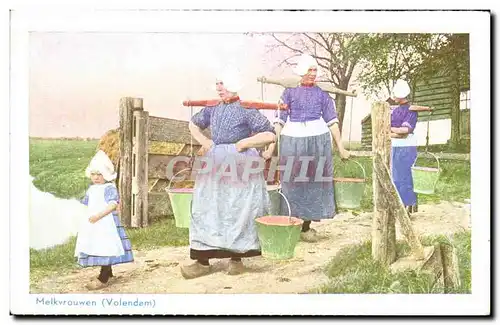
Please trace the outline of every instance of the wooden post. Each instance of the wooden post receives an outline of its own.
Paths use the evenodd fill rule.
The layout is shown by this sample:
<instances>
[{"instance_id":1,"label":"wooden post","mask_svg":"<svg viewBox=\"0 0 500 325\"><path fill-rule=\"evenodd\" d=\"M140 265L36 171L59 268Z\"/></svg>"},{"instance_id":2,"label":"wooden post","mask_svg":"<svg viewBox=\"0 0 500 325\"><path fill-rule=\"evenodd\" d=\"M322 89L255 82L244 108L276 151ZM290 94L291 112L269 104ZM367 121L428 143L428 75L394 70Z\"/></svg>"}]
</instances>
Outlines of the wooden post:
<instances>
[{"instance_id":1,"label":"wooden post","mask_svg":"<svg viewBox=\"0 0 500 325\"><path fill-rule=\"evenodd\" d=\"M132 151L133 107L133 99L129 97L120 98L120 171L119 184L120 206L120 216L122 225L129 228L131 224L131 206L132 200L131 196L132 192Z\"/></svg>"},{"instance_id":2,"label":"wooden post","mask_svg":"<svg viewBox=\"0 0 500 325\"><path fill-rule=\"evenodd\" d=\"M148 112L143 111L142 103L142 99L136 98L134 101L134 106L133 153L133 165L132 188L132 206L131 227L144 227L148 225L148 140Z\"/></svg>"},{"instance_id":3,"label":"wooden post","mask_svg":"<svg viewBox=\"0 0 500 325\"><path fill-rule=\"evenodd\" d=\"M452 245L444 244L440 244L441 252L441 256L443 264L443 272L445 293L453 292L455 290L459 288L461 284L459 266L458 258L456 250Z\"/></svg>"},{"instance_id":4,"label":"wooden post","mask_svg":"<svg viewBox=\"0 0 500 325\"><path fill-rule=\"evenodd\" d=\"M395 260L395 222L397 218L401 226L402 231L408 242L411 248L413 256L418 259L424 258L424 251L417 234L413 229L408 214L392 180L390 168L391 162L390 117L389 105L385 102L379 102L372 105L372 130L373 138L372 142L373 150L373 177L374 209L372 243L372 252L373 258L387 265L391 263Z\"/></svg>"},{"instance_id":5,"label":"wooden post","mask_svg":"<svg viewBox=\"0 0 500 325\"><path fill-rule=\"evenodd\" d=\"M396 217L400 224L402 232L411 248L412 254L416 259L423 259L425 256L422 244L413 228L407 211L392 181L390 171L386 164L382 163L381 159L376 159L374 155L374 177L377 177L377 182L379 186L379 190L381 190L385 197L384 204L386 210L390 212L392 218Z\"/></svg>"},{"instance_id":6,"label":"wooden post","mask_svg":"<svg viewBox=\"0 0 500 325\"><path fill-rule=\"evenodd\" d=\"M395 220L394 215L389 208L386 193L380 181L377 168L381 164L386 166L390 166L391 154L390 125L390 111L388 103L382 102L377 102L372 105L371 115L372 121L372 135L373 165L373 180L374 212L372 226L372 257L387 266L396 260L396 239Z\"/></svg>"}]
</instances>

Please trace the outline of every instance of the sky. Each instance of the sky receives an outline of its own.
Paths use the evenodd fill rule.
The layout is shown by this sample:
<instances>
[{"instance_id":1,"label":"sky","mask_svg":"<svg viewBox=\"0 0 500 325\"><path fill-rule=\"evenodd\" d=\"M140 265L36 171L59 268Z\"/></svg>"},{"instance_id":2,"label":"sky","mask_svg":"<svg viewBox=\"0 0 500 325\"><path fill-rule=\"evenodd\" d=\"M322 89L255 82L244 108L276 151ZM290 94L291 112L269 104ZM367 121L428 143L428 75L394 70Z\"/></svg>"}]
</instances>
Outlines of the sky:
<instances>
[{"instance_id":1,"label":"sky","mask_svg":"<svg viewBox=\"0 0 500 325\"><path fill-rule=\"evenodd\" d=\"M185 120L190 119L190 109L182 106L182 101L189 99L202 99L215 98L216 94L212 87L216 74L228 66L237 67L241 72L243 87L239 94L242 99L276 102L284 88L274 85L263 85L264 92L256 79L261 76L278 78L293 77L291 67L277 66L285 54L279 51L270 51L271 39L267 36L235 34L193 33L69 33L32 32L30 36L29 79L30 136L51 138L58 137L83 137L100 138L106 131L119 126L119 102L121 97L142 97L144 102L144 108L150 115ZM361 140L361 121L370 111L372 99L361 94L354 98L348 98L344 122L343 140L357 141ZM444 143L449 137L449 120L431 123L431 143ZM426 123L419 123L416 133L420 143L425 143ZM274 111L262 111L268 118L272 119ZM356 86L355 76L348 90L353 91ZM351 121L351 104L353 108Z\"/></svg>"}]
</instances>

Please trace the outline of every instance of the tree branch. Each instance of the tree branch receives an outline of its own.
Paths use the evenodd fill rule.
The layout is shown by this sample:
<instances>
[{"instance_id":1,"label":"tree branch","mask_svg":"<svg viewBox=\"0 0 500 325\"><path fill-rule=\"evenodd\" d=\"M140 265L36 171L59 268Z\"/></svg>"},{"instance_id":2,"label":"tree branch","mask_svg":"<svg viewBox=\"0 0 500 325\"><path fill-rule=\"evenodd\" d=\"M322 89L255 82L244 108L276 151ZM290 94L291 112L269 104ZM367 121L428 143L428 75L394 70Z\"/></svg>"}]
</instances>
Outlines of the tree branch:
<instances>
[{"instance_id":1,"label":"tree branch","mask_svg":"<svg viewBox=\"0 0 500 325\"><path fill-rule=\"evenodd\" d=\"M285 47L294 52L297 52L302 54L305 53L301 50L294 48L293 48L287 44L283 41L279 39L273 34L271 34L274 39L282 46Z\"/></svg>"},{"instance_id":2,"label":"tree branch","mask_svg":"<svg viewBox=\"0 0 500 325\"><path fill-rule=\"evenodd\" d=\"M331 54L331 50L325 45L323 44L313 37L312 37L308 34L307 33L303 33L303 35L307 37L313 43L318 45L324 49L329 53ZM319 35L321 35L320 33ZM326 44L328 44L327 42Z\"/></svg>"}]
</instances>

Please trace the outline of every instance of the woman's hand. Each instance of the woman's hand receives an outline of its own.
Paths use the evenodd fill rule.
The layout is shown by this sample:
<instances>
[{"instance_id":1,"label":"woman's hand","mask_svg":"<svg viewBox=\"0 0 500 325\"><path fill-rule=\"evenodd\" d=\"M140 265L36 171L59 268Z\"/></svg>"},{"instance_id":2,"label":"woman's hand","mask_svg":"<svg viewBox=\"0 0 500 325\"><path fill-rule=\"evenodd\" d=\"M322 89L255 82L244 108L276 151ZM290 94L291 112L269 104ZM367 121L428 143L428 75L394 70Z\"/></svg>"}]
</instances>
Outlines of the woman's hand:
<instances>
[{"instance_id":1,"label":"woman's hand","mask_svg":"<svg viewBox=\"0 0 500 325\"><path fill-rule=\"evenodd\" d=\"M350 152L347 150L343 148L339 151L339 152L341 159L348 159L350 156Z\"/></svg>"},{"instance_id":2,"label":"woman's hand","mask_svg":"<svg viewBox=\"0 0 500 325\"><path fill-rule=\"evenodd\" d=\"M262 152L262 156L265 160L269 160L272 157L273 153L274 150L270 150L270 148L268 148L268 149Z\"/></svg>"},{"instance_id":3,"label":"woman's hand","mask_svg":"<svg viewBox=\"0 0 500 325\"><path fill-rule=\"evenodd\" d=\"M407 134L403 134L392 132L391 131L390 137L393 138L405 138L409 135Z\"/></svg>"},{"instance_id":4,"label":"woman's hand","mask_svg":"<svg viewBox=\"0 0 500 325\"><path fill-rule=\"evenodd\" d=\"M238 141L235 145L236 149L238 152L242 152L246 150L248 148L246 148L244 140L242 140Z\"/></svg>"},{"instance_id":5,"label":"woman's hand","mask_svg":"<svg viewBox=\"0 0 500 325\"><path fill-rule=\"evenodd\" d=\"M200 144L202 145L202 146L199 151L198 150L199 155L203 156L211 149L214 144L212 140L207 139L207 140Z\"/></svg>"},{"instance_id":6,"label":"woman's hand","mask_svg":"<svg viewBox=\"0 0 500 325\"><path fill-rule=\"evenodd\" d=\"M98 215L94 215L89 218L89 222L93 224L100 220L100 217Z\"/></svg>"},{"instance_id":7,"label":"woman's hand","mask_svg":"<svg viewBox=\"0 0 500 325\"><path fill-rule=\"evenodd\" d=\"M285 104L284 103L281 99L281 97L278 101L277 105L278 107L278 109L285 108Z\"/></svg>"}]
</instances>

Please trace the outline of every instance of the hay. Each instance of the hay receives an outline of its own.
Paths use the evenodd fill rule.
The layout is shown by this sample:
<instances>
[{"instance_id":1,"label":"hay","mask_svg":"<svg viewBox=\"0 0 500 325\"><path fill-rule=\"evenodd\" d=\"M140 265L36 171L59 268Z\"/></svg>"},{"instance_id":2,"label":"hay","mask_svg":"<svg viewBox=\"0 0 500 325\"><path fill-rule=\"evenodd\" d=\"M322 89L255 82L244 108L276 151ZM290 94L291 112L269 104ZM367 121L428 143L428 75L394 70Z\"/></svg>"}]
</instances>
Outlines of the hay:
<instances>
[{"instance_id":1,"label":"hay","mask_svg":"<svg viewBox=\"0 0 500 325\"><path fill-rule=\"evenodd\" d=\"M96 151L103 150L108 156L116 167L118 166L120 158L120 136L119 129L113 129L108 131L101 137L97 146ZM150 154L171 155L177 155L184 146L184 144L174 143L155 141L150 141L148 151ZM190 150L190 145L186 145L183 151L189 154ZM196 146L192 149L196 152Z\"/></svg>"},{"instance_id":2,"label":"hay","mask_svg":"<svg viewBox=\"0 0 500 325\"><path fill-rule=\"evenodd\" d=\"M148 150L150 154L171 155L177 155L179 152L184 146L184 144L155 141L150 141Z\"/></svg>"},{"instance_id":3,"label":"hay","mask_svg":"<svg viewBox=\"0 0 500 325\"><path fill-rule=\"evenodd\" d=\"M105 152L113 163L116 169L119 164L120 156L120 136L119 129L108 130L100 139L96 151L101 150Z\"/></svg>"}]
</instances>

